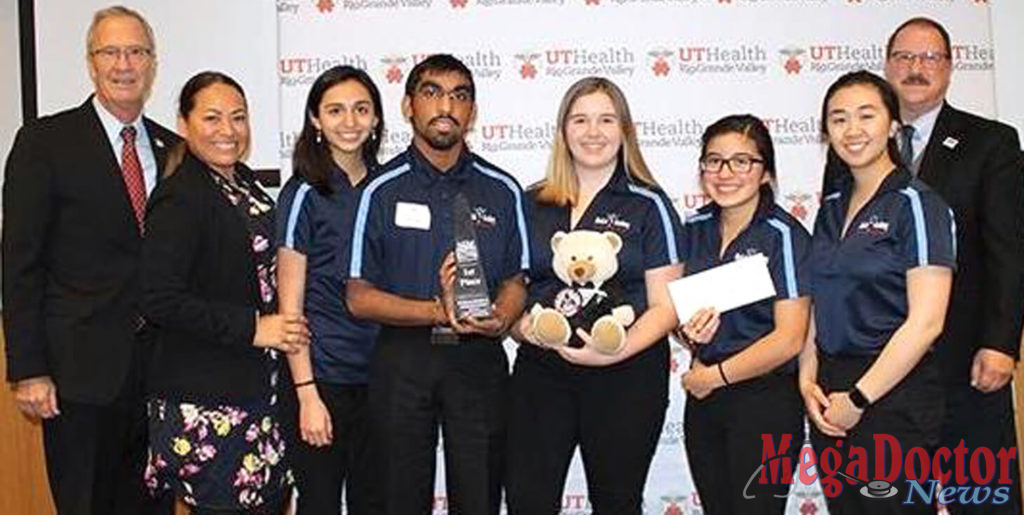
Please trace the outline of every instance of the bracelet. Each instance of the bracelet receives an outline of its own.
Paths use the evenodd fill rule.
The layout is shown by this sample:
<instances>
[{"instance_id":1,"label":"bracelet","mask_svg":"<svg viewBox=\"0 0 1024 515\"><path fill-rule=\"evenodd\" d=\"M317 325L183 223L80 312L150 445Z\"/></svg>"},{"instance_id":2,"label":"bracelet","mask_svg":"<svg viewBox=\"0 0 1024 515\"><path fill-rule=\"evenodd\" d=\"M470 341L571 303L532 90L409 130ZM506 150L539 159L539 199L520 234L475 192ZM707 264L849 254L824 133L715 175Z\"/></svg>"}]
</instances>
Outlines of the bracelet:
<instances>
[{"instance_id":1,"label":"bracelet","mask_svg":"<svg viewBox=\"0 0 1024 515\"><path fill-rule=\"evenodd\" d=\"M717 368L722 379L725 385L727 386L731 385L730 381L727 378L724 372L723 365L723 361L722 363L721 361L717 363Z\"/></svg>"},{"instance_id":2,"label":"bracelet","mask_svg":"<svg viewBox=\"0 0 1024 515\"><path fill-rule=\"evenodd\" d=\"M305 381L294 383L293 388L298 389L302 387L313 385L315 385L315 381L314 379L310 379Z\"/></svg>"},{"instance_id":3,"label":"bracelet","mask_svg":"<svg viewBox=\"0 0 1024 515\"><path fill-rule=\"evenodd\" d=\"M440 323L436 323L435 325L446 325L447 319L443 302L440 296L436 296L433 298L433 302L431 310L431 316L440 320Z\"/></svg>"},{"instance_id":4,"label":"bracelet","mask_svg":"<svg viewBox=\"0 0 1024 515\"><path fill-rule=\"evenodd\" d=\"M671 333L681 345L690 347L694 347L697 343L689 337L681 327Z\"/></svg>"}]
</instances>

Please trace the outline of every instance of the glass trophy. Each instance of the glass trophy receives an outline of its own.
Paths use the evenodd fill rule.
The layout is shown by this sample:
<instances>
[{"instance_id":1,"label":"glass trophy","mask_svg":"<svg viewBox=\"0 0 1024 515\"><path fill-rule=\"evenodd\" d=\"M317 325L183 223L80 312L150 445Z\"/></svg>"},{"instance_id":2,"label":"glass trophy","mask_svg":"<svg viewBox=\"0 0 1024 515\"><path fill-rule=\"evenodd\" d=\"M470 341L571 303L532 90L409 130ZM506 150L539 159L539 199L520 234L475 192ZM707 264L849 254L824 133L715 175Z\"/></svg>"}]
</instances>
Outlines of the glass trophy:
<instances>
[{"instance_id":1,"label":"glass trophy","mask_svg":"<svg viewBox=\"0 0 1024 515\"><path fill-rule=\"evenodd\" d=\"M459 320L467 317L486 318L491 316L491 304L482 262L480 260L479 249L474 222L467 198L461 193L456 193L454 201L453 210L456 272L454 288L454 300L456 316Z\"/></svg>"}]
</instances>

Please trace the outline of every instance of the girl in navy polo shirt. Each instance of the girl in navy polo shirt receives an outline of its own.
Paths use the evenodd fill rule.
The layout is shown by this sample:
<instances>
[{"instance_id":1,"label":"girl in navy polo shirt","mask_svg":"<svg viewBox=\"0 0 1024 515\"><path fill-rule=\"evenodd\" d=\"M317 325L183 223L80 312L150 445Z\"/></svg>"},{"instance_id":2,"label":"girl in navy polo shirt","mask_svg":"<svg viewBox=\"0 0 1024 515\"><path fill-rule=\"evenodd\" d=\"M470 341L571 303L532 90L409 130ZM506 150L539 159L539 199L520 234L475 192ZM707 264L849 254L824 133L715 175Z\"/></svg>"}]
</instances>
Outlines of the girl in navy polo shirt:
<instances>
[{"instance_id":1,"label":"girl in navy polo shirt","mask_svg":"<svg viewBox=\"0 0 1024 515\"><path fill-rule=\"evenodd\" d=\"M795 377L796 359L805 339L810 315L809 278L806 266L811 237L798 221L775 203L771 184L776 175L774 149L767 127L753 115L734 115L720 119L704 131L699 165L702 189L713 201L687 220L683 230L685 274L693 274L729 262L759 254L766 257L777 296L721 314L701 309L681 329L694 354L691 369L681 380L688 394L685 415L686 450L705 514L783 514L787 499L774 496L787 494L789 484L760 485L755 480L747 491L754 499L745 499L743 494L749 478L762 462L762 434L770 434L778 454L790 454L793 464L803 440L803 414Z\"/></svg>"},{"instance_id":2,"label":"girl in navy polo shirt","mask_svg":"<svg viewBox=\"0 0 1024 515\"><path fill-rule=\"evenodd\" d=\"M564 286L552 270L551 238L555 232L576 229L616 232L623 241L615 280L639 317L628 330L624 349L611 357L586 348L545 349L529 334L530 316L524 316L515 332L521 341L510 385L507 497L510 514L549 515L560 513L567 470L577 444L581 450L593 513L621 515L640 514L644 483L661 431L666 410L669 352L666 334L677 325L666 284L679 276L679 222L668 198L653 179L640 153L628 106L620 89L604 78L585 78L571 86L563 98L557 120L557 131L546 178L529 192L531 262L528 306Z\"/></svg>"},{"instance_id":3,"label":"girl in navy polo shirt","mask_svg":"<svg viewBox=\"0 0 1024 515\"><path fill-rule=\"evenodd\" d=\"M899 444L885 453L900 452L905 461L908 450L919 446L931 455L937 447L944 410L939 372L929 352L933 342L942 331L955 263L955 231L952 212L940 197L901 166L894 136L900 127L897 98L888 82L868 71L845 74L829 87L822 106L822 128L829 141L829 151L850 170L837 192L824 198L816 219L812 242L811 265L816 338L806 345L800 356L799 374L800 388L812 426L812 442L818 457L831 447L842 457L841 472L858 478L862 485L820 470L831 514L935 513L927 503L903 505L907 486L901 471L897 477L876 477L874 434L892 435ZM860 447L868 467L848 468L857 453L853 447ZM865 483L883 479L897 489L875 486L867 493ZM888 472L890 465L888 458L883 468Z\"/></svg>"},{"instance_id":4,"label":"girl in navy polo shirt","mask_svg":"<svg viewBox=\"0 0 1024 515\"><path fill-rule=\"evenodd\" d=\"M359 515L368 511L368 486L366 410L368 362L378 330L376 324L353 318L344 305L343 278L356 208L363 188L374 176L384 123L379 91L366 72L349 66L338 66L324 72L314 82L307 97L304 125L293 154L294 174L280 193L278 214L278 287L281 313L305 313L312 333L310 347L288 357L295 393L285 397L292 408L294 450L291 454L299 490L298 514L337 513L344 485L348 513Z\"/></svg>"}]
</instances>

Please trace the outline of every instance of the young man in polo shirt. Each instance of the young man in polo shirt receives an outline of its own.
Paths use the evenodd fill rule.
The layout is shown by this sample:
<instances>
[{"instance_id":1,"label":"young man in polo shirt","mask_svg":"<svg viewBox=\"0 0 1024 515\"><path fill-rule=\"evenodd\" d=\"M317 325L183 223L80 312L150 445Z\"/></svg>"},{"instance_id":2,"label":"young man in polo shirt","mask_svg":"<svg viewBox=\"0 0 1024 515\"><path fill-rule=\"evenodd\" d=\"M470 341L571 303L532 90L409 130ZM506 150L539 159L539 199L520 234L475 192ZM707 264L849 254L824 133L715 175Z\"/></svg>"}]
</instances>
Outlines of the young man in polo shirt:
<instances>
[{"instance_id":1,"label":"young man in polo shirt","mask_svg":"<svg viewBox=\"0 0 1024 515\"><path fill-rule=\"evenodd\" d=\"M468 151L464 138L476 115L475 92L471 71L450 55L432 55L417 65L408 78L402 109L414 129L411 147L386 165L380 176L368 185L360 200L354 230L346 299L354 315L382 323L377 352L371 366L369 394L371 424L379 476L377 499L383 514L429 513L432 500L438 427L443 429L449 513L498 514L501 496L500 482L504 430L503 399L508 367L500 338L522 312L525 296L523 273L529 262L521 188L512 177ZM493 306L490 318L457 320L454 313L451 252L454 248L454 202L459 195L468 201L476 234L478 248Z\"/></svg>"}]
</instances>

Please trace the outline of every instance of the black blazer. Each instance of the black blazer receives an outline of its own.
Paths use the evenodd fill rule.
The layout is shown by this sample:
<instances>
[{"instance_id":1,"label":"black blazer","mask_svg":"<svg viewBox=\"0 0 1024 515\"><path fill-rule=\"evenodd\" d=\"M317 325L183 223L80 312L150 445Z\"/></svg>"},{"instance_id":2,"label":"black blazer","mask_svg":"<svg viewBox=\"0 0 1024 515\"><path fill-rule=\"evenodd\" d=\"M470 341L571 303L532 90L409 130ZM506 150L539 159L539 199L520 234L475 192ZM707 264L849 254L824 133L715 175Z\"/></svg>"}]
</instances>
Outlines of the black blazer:
<instances>
[{"instance_id":1,"label":"black blazer","mask_svg":"<svg viewBox=\"0 0 1024 515\"><path fill-rule=\"evenodd\" d=\"M255 400L269 391L270 363L263 350L252 345L258 310L259 289L249 231L241 213L227 199L209 174L216 173L187 152L184 161L174 174L164 179L150 199L146 218L147 236L143 246L142 283L144 313L152 328L154 345L150 384L153 394L169 399L207 402ZM240 164L235 171L254 182L254 172Z\"/></svg>"},{"instance_id":2,"label":"black blazer","mask_svg":"<svg viewBox=\"0 0 1024 515\"><path fill-rule=\"evenodd\" d=\"M974 353L981 347L993 348L1018 358L1022 315L1024 311L1024 169L1017 132L1007 125L970 114L943 104L919 165L920 177L944 198L954 210L957 227L957 269L944 331L937 343L936 351L949 378L961 383L968 381ZM826 167L824 189L826 193L834 189L839 176L847 171L833 158Z\"/></svg>"},{"instance_id":3,"label":"black blazer","mask_svg":"<svg viewBox=\"0 0 1024 515\"><path fill-rule=\"evenodd\" d=\"M3 198L3 320L7 346L8 381L48 375L54 379L61 397L80 402L106 404L115 398L129 372L139 317L137 270L142 240L117 160L90 98L79 107L27 123L19 130L6 164ZM159 170L163 167L167 149L181 141L176 135L149 119L144 120Z\"/></svg>"}]
</instances>

